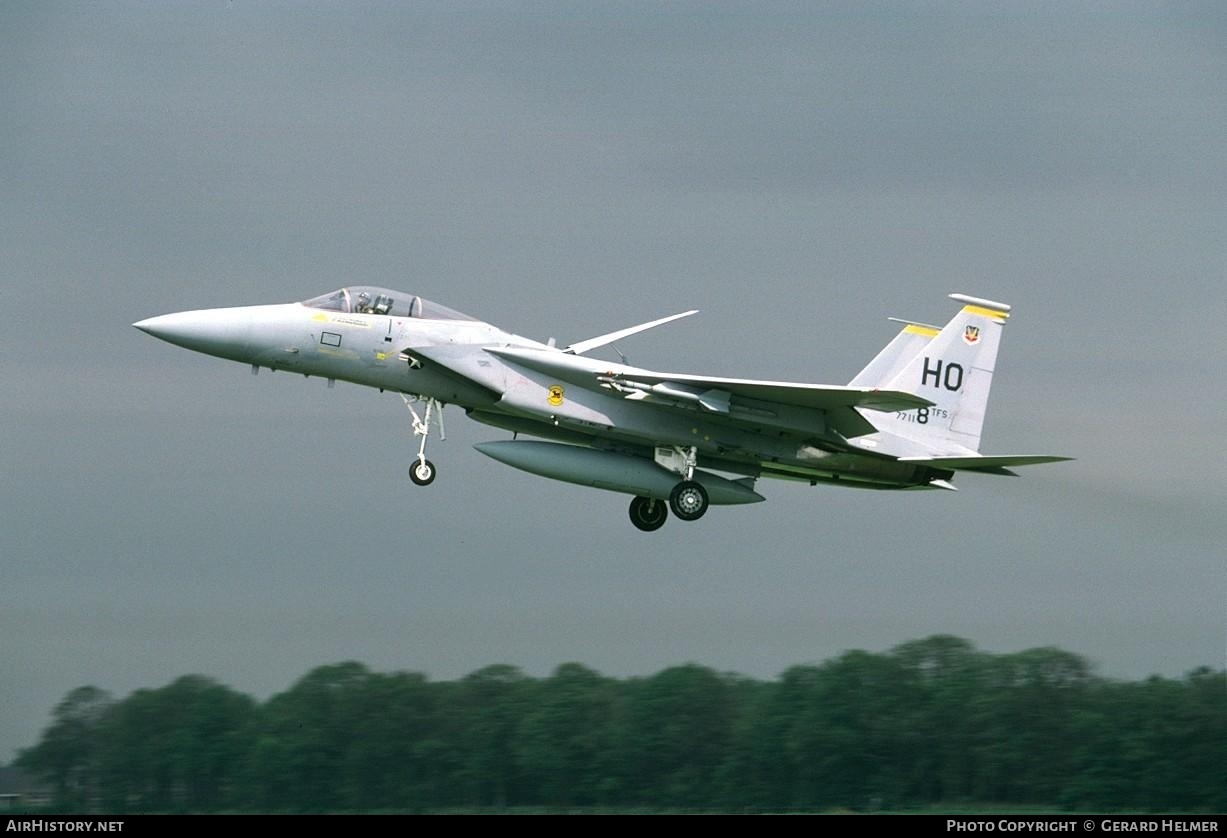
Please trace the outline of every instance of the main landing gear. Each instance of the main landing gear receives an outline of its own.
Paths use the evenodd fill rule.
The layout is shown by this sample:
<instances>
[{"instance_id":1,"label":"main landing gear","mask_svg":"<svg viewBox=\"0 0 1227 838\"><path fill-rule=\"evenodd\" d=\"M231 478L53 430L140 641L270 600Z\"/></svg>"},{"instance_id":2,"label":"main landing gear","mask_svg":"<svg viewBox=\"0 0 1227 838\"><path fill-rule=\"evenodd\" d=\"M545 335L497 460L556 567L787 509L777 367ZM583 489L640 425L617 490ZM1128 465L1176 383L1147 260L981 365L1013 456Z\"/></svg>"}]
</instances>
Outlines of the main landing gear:
<instances>
[{"instance_id":1,"label":"main landing gear","mask_svg":"<svg viewBox=\"0 0 1227 838\"><path fill-rule=\"evenodd\" d=\"M629 509L629 517L634 526L643 531L652 532L663 526L667 519L669 508L679 520L688 521L698 520L706 511L708 506L708 495L703 486L696 481L683 481L673 488L668 501L638 495L632 499Z\"/></svg>"},{"instance_id":2,"label":"main landing gear","mask_svg":"<svg viewBox=\"0 0 1227 838\"><path fill-rule=\"evenodd\" d=\"M669 495L667 508L671 510L675 516L684 521L694 521L702 517L708 509L709 501L708 493L702 484L693 479L697 458L697 449L693 447L677 447L669 448L657 447L654 458L658 464L680 474L684 479L674 486ZM638 495L630 503L629 516L634 526L643 531L655 531L664 525L668 515L665 501Z\"/></svg>"},{"instance_id":3,"label":"main landing gear","mask_svg":"<svg viewBox=\"0 0 1227 838\"><path fill-rule=\"evenodd\" d=\"M672 488L669 498L669 507L679 519L686 521L698 520L706 513L709 503L708 494L704 487L693 478L697 462L697 448L675 446L671 448L657 447L654 457L658 464L679 474L684 479Z\"/></svg>"},{"instance_id":4,"label":"main landing gear","mask_svg":"<svg viewBox=\"0 0 1227 838\"><path fill-rule=\"evenodd\" d=\"M421 437L417 456L411 464L409 471L411 481L418 486L426 486L433 482L437 473L435 466L425 456L425 449L432 417L435 419L441 441L446 439L442 415L443 403L433 398L424 398L420 396L409 397L402 392L401 396L413 419L413 434ZM412 404L425 400L426 405L425 416L420 416Z\"/></svg>"},{"instance_id":5,"label":"main landing gear","mask_svg":"<svg viewBox=\"0 0 1227 838\"><path fill-rule=\"evenodd\" d=\"M643 531L648 532L655 531L664 525L668 516L668 511L665 501L641 496L637 496L630 502L629 515L630 519L634 526Z\"/></svg>"},{"instance_id":6,"label":"main landing gear","mask_svg":"<svg viewBox=\"0 0 1227 838\"><path fill-rule=\"evenodd\" d=\"M692 521L697 520L703 516L707 510L709 503L707 492L700 483L688 479L676 485L670 493L669 502L670 508L679 519L686 521Z\"/></svg>"}]
</instances>

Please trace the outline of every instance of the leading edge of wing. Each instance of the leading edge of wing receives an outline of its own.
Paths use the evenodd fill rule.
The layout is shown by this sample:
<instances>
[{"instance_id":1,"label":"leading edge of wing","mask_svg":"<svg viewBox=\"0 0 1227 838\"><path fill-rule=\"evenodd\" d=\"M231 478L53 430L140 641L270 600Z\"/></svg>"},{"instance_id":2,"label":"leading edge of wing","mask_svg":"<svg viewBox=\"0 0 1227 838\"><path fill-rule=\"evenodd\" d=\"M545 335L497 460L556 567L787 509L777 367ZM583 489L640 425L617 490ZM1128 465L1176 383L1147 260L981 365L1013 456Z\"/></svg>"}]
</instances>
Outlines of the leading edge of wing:
<instances>
[{"instance_id":1,"label":"leading edge of wing","mask_svg":"<svg viewBox=\"0 0 1227 838\"><path fill-rule=\"evenodd\" d=\"M487 346L486 351L538 371L575 380L577 375L590 376L590 386L597 386L596 376L620 379L649 385L673 383L726 391L730 394L758 400L824 410L859 407L883 411L910 410L934 405L930 400L906 392L857 387L729 378L658 372L571 355L557 351Z\"/></svg>"}]
</instances>

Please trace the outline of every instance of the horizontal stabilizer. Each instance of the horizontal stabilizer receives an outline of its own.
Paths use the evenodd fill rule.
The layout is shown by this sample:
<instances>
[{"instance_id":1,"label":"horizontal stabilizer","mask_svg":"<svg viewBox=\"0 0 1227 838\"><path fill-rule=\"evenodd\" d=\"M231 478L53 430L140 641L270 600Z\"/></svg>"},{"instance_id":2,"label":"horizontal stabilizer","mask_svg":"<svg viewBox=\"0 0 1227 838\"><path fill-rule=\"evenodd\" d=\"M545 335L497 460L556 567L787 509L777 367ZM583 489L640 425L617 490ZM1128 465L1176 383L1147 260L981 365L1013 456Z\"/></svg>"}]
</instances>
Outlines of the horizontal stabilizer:
<instances>
[{"instance_id":1,"label":"horizontal stabilizer","mask_svg":"<svg viewBox=\"0 0 1227 838\"><path fill-rule=\"evenodd\" d=\"M900 457L899 462L915 463L953 470L982 471L988 473L1008 473L1008 467L1068 461L1074 459L1069 457L1045 455L997 455L991 456Z\"/></svg>"},{"instance_id":2,"label":"horizontal stabilizer","mask_svg":"<svg viewBox=\"0 0 1227 838\"><path fill-rule=\"evenodd\" d=\"M698 310L691 310L662 318L571 344L563 351L570 354L581 355L593 349L601 347L628 336L698 313Z\"/></svg>"}]
</instances>

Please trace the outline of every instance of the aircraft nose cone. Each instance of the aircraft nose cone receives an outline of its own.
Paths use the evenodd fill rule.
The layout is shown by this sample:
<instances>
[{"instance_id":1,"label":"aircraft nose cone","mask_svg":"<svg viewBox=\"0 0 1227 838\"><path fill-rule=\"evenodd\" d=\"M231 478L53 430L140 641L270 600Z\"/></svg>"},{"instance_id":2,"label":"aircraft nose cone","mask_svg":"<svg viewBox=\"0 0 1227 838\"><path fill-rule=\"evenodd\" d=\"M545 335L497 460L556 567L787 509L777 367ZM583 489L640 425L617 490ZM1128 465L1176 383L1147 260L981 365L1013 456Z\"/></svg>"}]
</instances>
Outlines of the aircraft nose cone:
<instances>
[{"instance_id":1,"label":"aircraft nose cone","mask_svg":"<svg viewBox=\"0 0 1227 838\"><path fill-rule=\"evenodd\" d=\"M206 310L181 312L151 317L131 324L136 328L152 336L173 344L192 350L223 357L241 356L247 349L250 327L250 318L243 310L229 309Z\"/></svg>"},{"instance_id":2,"label":"aircraft nose cone","mask_svg":"<svg viewBox=\"0 0 1227 838\"><path fill-rule=\"evenodd\" d=\"M136 328L155 337L160 337L161 323L165 318L165 316L158 316L144 319L131 324Z\"/></svg>"}]
</instances>

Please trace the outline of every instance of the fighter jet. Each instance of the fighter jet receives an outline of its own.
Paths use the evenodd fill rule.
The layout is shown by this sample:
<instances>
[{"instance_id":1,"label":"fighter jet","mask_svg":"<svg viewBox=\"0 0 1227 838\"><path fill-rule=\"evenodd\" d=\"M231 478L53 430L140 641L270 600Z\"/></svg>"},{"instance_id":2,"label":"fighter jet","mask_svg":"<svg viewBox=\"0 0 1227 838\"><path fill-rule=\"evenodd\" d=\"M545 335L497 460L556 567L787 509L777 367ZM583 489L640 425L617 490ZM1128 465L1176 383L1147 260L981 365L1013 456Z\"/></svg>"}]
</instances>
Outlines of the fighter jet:
<instances>
[{"instance_id":1,"label":"fighter jet","mask_svg":"<svg viewBox=\"0 0 1227 838\"><path fill-rule=\"evenodd\" d=\"M300 302L191 311L152 317L133 324L137 329L184 348L262 368L350 382L400 394L410 412L418 446L409 468L410 480L421 487L433 482L437 473L425 450L433 428L444 437L443 408L455 404L474 420L512 433L510 438L476 444L479 452L526 472L571 483L633 495L628 514L635 527L652 532L665 524L669 511L684 522L698 520L711 506L762 502L755 481L765 477L861 488L954 490L952 479L958 470L1010 476L1012 467L1070 459L1052 455L983 455L978 448L1002 331L1011 306L962 294L950 294L962 307L943 328L904 320L902 330L846 387L663 372L588 357L590 351L697 312L687 311L564 346L525 338L413 294L369 286L352 286Z\"/></svg>"}]
</instances>

